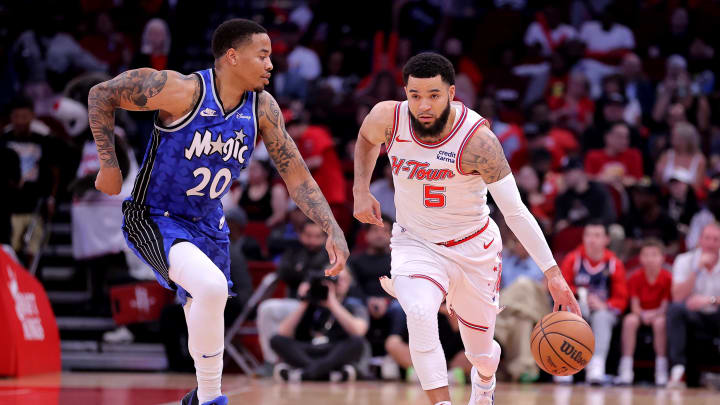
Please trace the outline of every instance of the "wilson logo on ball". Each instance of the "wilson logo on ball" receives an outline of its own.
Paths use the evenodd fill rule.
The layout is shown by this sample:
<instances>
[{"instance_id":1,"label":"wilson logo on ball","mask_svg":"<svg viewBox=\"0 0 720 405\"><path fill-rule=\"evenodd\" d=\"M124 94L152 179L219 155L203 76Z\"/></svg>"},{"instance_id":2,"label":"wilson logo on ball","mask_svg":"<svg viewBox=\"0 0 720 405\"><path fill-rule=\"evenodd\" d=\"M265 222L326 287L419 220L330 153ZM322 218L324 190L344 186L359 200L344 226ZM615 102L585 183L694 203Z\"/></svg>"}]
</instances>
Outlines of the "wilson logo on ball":
<instances>
[{"instance_id":1,"label":"wilson logo on ball","mask_svg":"<svg viewBox=\"0 0 720 405\"><path fill-rule=\"evenodd\" d=\"M578 363L584 366L589 362L583 357L583 353L575 348L575 346L570 343L566 340L564 340L560 348L561 351L566 354L572 359Z\"/></svg>"}]
</instances>

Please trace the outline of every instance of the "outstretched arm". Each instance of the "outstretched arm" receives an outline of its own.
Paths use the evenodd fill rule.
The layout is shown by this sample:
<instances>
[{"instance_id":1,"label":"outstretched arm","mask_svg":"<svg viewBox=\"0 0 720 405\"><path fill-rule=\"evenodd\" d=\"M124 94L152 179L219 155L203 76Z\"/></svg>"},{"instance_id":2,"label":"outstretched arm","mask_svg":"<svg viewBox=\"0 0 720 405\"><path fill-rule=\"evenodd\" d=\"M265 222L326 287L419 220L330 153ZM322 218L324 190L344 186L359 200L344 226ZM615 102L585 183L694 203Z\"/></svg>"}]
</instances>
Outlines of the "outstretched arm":
<instances>
[{"instance_id":1,"label":"outstretched arm","mask_svg":"<svg viewBox=\"0 0 720 405\"><path fill-rule=\"evenodd\" d=\"M373 197L369 190L372 175L380 150L380 145L384 142L386 147L390 145L393 125L394 109L397 102L391 101L386 101L376 104L364 120L359 132L355 147L354 162L354 184L353 188L354 204L354 217L362 222L374 224L382 227L381 211L379 202Z\"/></svg>"},{"instance_id":2,"label":"outstretched arm","mask_svg":"<svg viewBox=\"0 0 720 405\"><path fill-rule=\"evenodd\" d=\"M542 232L537 222L522 201L513 175L503 152L502 146L493 132L485 126L481 126L471 138L461 156L461 168L464 173L476 174L482 177L510 228L537 264L543 270L548 281L548 288L555 302L555 311L562 305L567 307L573 312L581 316L579 306L572 292L562 275L554 259Z\"/></svg>"},{"instance_id":3,"label":"outstretched arm","mask_svg":"<svg viewBox=\"0 0 720 405\"><path fill-rule=\"evenodd\" d=\"M160 118L165 121L177 119L188 113L195 105L201 95L201 85L195 75L185 76L173 71L157 71L148 67L124 72L113 79L96 85L89 91L88 104L89 125L96 143L101 164L101 169L96 180L96 188L108 194L119 194L122 184L122 178L115 150L114 133L114 112L116 108L135 111L145 111L160 110Z\"/></svg>"},{"instance_id":4,"label":"outstretched arm","mask_svg":"<svg viewBox=\"0 0 720 405\"><path fill-rule=\"evenodd\" d=\"M258 118L259 126L263 140L270 156L273 160L277 169L287 186L290 195L301 210L312 220L319 225L329 236L326 245L332 266L326 270L326 275L338 275L343 269L349 253L343 232L338 225L326 200L319 187L311 175L295 144L285 129L284 120L277 102L269 93L264 92L259 95Z\"/></svg>"}]
</instances>

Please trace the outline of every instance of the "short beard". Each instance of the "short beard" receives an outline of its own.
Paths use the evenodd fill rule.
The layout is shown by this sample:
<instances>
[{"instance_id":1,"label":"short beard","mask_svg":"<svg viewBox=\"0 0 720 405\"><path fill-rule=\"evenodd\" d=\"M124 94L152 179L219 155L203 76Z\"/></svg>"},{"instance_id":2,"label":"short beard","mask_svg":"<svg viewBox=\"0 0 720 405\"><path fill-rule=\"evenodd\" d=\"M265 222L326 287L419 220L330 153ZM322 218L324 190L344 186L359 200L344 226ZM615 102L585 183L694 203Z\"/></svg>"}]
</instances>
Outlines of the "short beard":
<instances>
[{"instance_id":1,"label":"short beard","mask_svg":"<svg viewBox=\"0 0 720 405\"><path fill-rule=\"evenodd\" d=\"M442 113L431 126L427 127L422 124L413 114L412 112L409 112L410 120L413 130L421 137L432 137L436 136L440 134L444 128L449 118L450 112L450 101Z\"/></svg>"}]
</instances>

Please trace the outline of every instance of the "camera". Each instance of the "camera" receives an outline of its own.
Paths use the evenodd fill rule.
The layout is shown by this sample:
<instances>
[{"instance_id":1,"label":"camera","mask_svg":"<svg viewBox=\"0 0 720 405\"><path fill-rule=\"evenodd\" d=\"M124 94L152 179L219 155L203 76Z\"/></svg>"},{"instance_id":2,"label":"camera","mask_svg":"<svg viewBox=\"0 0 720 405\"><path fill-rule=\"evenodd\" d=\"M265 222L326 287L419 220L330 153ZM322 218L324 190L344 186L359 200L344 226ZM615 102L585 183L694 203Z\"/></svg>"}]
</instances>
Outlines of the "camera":
<instances>
[{"instance_id":1,"label":"camera","mask_svg":"<svg viewBox=\"0 0 720 405\"><path fill-rule=\"evenodd\" d=\"M336 282L337 278L335 277L326 277L323 271L312 271L306 279L310 286L308 291L303 299L312 303L316 303L324 301L328 299L329 288L325 285L325 281Z\"/></svg>"}]
</instances>

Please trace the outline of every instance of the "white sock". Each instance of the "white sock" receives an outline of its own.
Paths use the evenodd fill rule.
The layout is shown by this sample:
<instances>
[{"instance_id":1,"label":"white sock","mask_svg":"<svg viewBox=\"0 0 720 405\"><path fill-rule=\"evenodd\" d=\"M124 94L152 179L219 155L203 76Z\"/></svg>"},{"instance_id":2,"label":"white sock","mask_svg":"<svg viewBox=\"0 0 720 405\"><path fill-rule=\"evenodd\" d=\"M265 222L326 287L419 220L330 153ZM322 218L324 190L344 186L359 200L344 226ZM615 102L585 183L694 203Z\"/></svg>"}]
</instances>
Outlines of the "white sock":
<instances>
[{"instance_id":1,"label":"white sock","mask_svg":"<svg viewBox=\"0 0 720 405\"><path fill-rule=\"evenodd\" d=\"M210 401L221 395L221 380L223 364L224 340L224 310L228 295L227 280L222 272L207 256L194 245L188 242L181 242L172 247L169 255L171 280L185 289L192 295L184 307L188 329L188 347L195 364L198 387L197 392L199 403Z\"/></svg>"}]
</instances>

